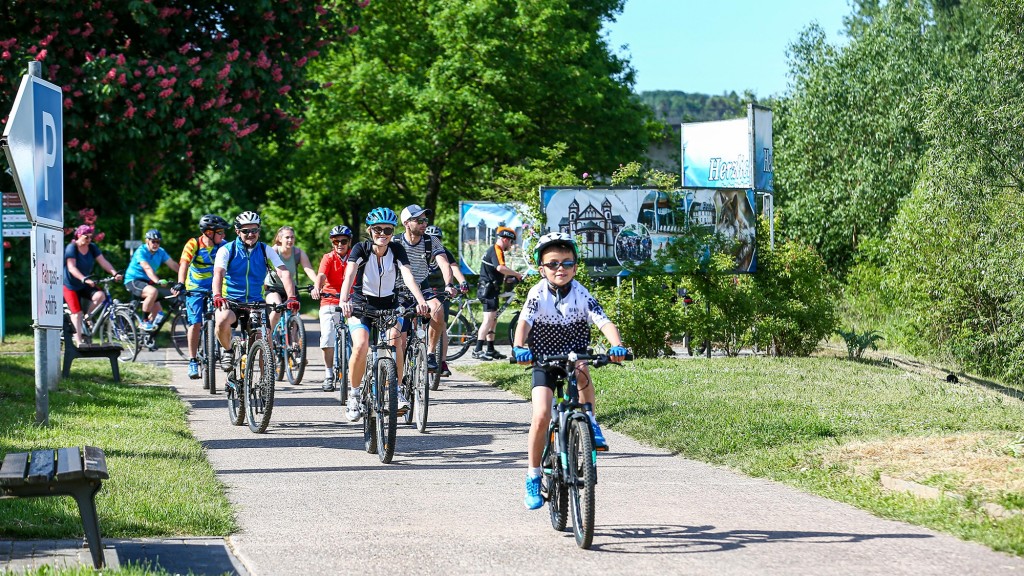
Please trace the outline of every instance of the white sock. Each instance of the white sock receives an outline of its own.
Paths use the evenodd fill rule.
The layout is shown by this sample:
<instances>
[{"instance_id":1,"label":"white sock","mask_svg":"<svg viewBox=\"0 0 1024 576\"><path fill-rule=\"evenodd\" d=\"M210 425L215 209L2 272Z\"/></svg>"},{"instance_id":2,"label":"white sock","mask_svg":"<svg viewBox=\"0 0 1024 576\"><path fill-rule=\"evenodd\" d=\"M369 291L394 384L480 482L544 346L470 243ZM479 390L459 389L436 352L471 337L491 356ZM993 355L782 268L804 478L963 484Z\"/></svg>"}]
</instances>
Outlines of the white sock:
<instances>
[{"instance_id":1,"label":"white sock","mask_svg":"<svg viewBox=\"0 0 1024 576\"><path fill-rule=\"evenodd\" d=\"M542 467L528 467L527 478L531 479L539 477L542 475Z\"/></svg>"}]
</instances>

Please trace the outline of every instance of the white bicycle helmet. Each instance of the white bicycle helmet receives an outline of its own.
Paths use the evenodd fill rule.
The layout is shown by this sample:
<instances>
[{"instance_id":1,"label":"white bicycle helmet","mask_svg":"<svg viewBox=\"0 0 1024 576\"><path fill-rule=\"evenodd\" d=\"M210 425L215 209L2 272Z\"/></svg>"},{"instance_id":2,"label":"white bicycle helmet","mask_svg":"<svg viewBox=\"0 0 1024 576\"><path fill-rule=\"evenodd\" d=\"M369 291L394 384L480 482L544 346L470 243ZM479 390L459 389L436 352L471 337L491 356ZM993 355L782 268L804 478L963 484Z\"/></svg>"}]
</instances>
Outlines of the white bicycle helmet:
<instances>
[{"instance_id":1,"label":"white bicycle helmet","mask_svg":"<svg viewBox=\"0 0 1024 576\"><path fill-rule=\"evenodd\" d=\"M438 226L434 225L430 225L425 229L425 234L436 237L440 238L444 237L442 231Z\"/></svg>"},{"instance_id":2,"label":"white bicycle helmet","mask_svg":"<svg viewBox=\"0 0 1024 576\"><path fill-rule=\"evenodd\" d=\"M551 232L540 237L538 241L533 253L535 262L539 263L543 251L549 247L556 246L568 248L572 250L574 258L578 258L578 252L576 244L572 236L563 232Z\"/></svg>"},{"instance_id":3,"label":"white bicycle helmet","mask_svg":"<svg viewBox=\"0 0 1024 576\"><path fill-rule=\"evenodd\" d=\"M234 218L234 227L237 229L250 224L261 225L261 220L260 215L252 211L244 211Z\"/></svg>"}]
</instances>

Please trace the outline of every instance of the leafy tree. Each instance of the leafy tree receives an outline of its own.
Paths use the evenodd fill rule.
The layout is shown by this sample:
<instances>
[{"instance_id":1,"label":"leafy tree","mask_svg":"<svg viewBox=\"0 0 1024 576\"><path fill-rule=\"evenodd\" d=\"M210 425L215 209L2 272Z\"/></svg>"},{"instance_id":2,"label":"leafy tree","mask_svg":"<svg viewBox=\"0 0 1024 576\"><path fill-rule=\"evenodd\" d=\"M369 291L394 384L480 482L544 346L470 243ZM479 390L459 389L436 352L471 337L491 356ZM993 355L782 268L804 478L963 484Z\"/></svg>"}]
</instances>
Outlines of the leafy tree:
<instances>
[{"instance_id":1,"label":"leafy tree","mask_svg":"<svg viewBox=\"0 0 1024 576\"><path fill-rule=\"evenodd\" d=\"M646 91L639 94L639 98L654 111L656 118L670 125L691 122L714 121L745 117L747 102L758 102L752 93L745 93L742 98L734 92L720 95L710 95L677 91Z\"/></svg>"},{"instance_id":2,"label":"leafy tree","mask_svg":"<svg viewBox=\"0 0 1024 576\"><path fill-rule=\"evenodd\" d=\"M847 21L848 45L839 46L827 43L823 30L812 24L789 49L793 77L793 93L776 104L775 149L777 204L787 214L790 234L816 246L833 271L845 274L861 241L884 237L901 201L911 192L928 143L921 130L926 108L925 95L930 87L947 84L973 65L988 22L977 2L935 3L918 0L882 3L876 0L857 1L854 13Z\"/></svg>"},{"instance_id":3,"label":"leafy tree","mask_svg":"<svg viewBox=\"0 0 1024 576\"><path fill-rule=\"evenodd\" d=\"M19 80L31 59L44 63L44 77L64 89L65 183L68 203L75 207L94 206L108 218L152 207L165 186L184 188L207 166L238 155L260 141L288 135L300 122L304 95L311 86L306 77L306 63L317 57L325 42L341 40L359 10L355 0L294 1L285 3L262 0L227 4L208 0L136 0L129 2L99 0L88 2L6 2L0 12L0 84L11 86L3 110L9 109Z\"/></svg>"},{"instance_id":4,"label":"leafy tree","mask_svg":"<svg viewBox=\"0 0 1024 576\"><path fill-rule=\"evenodd\" d=\"M1019 255L1024 239L1024 219L1018 206L1024 187L1024 137L1018 129L1024 98L1024 21L1018 1L994 2L995 33L978 67L965 71L948 85L936 87L928 93L924 131L929 143L924 168L912 196L903 205L890 236L888 284L903 304L901 315L922 342L966 369L1020 383L1024 378L1024 276L1024 268Z\"/></svg>"},{"instance_id":5,"label":"leafy tree","mask_svg":"<svg viewBox=\"0 0 1024 576\"><path fill-rule=\"evenodd\" d=\"M375 204L399 205L415 202L432 209L440 205L451 206L460 197L474 197L498 167L539 155L543 147L566 142L565 160L595 172L610 173L620 157L639 157L654 126L649 110L632 95L633 69L612 54L600 32L603 22L621 10L623 0L529 2L508 0L471 0L455 3L438 0L394 0L372 4L365 12L364 28L316 68L316 77L330 86L313 103L302 131L308 182L334 194L329 209L352 206L354 220ZM286 206L295 195L284 189L273 199Z\"/></svg>"}]
</instances>

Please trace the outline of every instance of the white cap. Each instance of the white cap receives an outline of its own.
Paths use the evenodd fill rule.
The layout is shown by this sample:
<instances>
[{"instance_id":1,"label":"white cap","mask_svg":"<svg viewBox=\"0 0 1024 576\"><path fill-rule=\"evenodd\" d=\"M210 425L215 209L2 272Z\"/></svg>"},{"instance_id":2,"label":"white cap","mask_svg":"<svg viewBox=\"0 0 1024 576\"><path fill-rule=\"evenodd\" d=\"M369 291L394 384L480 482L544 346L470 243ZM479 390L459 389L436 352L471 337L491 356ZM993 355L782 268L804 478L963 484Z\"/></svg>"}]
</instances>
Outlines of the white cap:
<instances>
[{"instance_id":1,"label":"white cap","mask_svg":"<svg viewBox=\"0 0 1024 576\"><path fill-rule=\"evenodd\" d=\"M400 217L400 221L404 223L411 219L416 218L422 215L427 214L428 217L432 216L432 211L425 209L418 205L413 204L406 207L402 210Z\"/></svg>"}]
</instances>

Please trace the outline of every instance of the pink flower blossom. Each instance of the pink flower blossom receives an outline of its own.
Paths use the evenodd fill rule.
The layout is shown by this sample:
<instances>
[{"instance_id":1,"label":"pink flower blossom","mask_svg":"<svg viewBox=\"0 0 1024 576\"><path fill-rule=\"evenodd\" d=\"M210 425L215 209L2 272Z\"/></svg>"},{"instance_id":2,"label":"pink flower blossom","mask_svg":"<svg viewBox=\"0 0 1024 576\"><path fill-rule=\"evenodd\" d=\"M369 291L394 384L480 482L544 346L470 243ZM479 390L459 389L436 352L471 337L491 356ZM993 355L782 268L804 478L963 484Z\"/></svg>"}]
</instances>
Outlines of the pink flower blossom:
<instances>
[{"instance_id":1,"label":"pink flower blossom","mask_svg":"<svg viewBox=\"0 0 1024 576\"><path fill-rule=\"evenodd\" d=\"M72 106L72 100L69 98L65 98L63 104L64 108L69 110Z\"/></svg>"},{"instance_id":2,"label":"pink flower blossom","mask_svg":"<svg viewBox=\"0 0 1024 576\"><path fill-rule=\"evenodd\" d=\"M93 146L87 141L85 141L81 146L81 150L84 152L88 152L93 149Z\"/></svg>"},{"instance_id":3,"label":"pink flower blossom","mask_svg":"<svg viewBox=\"0 0 1024 576\"><path fill-rule=\"evenodd\" d=\"M278 89L278 93L282 95L286 94L291 90L291 86L290 85L286 85L284 86L283 86Z\"/></svg>"},{"instance_id":4,"label":"pink flower blossom","mask_svg":"<svg viewBox=\"0 0 1024 576\"><path fill-rule=\"evenodd\" d=\"M96 234L95 234L93 238L95 242L101 242L104 240L105 236L105 232L100 232Z\"/></svg>"},{"instance_id":5,"label":"pink flower blossom","mask_svg":"<svg viewBox=\"0 0 1024 576\"><path fill-rule=\"evenodd\" d=\"M178 117L174 119L173 124L174 128L179 129L185 124L185 118L179 117Z\"/></svg>"},{"instance_id":6,"label":"pink flower blossom","mask_svg":"<svg viewBox=\"0 0 1024 576\"><path fill-rule=\"evenodd\" d=\"M226 61L229 62L233 62L237 60L239 56L239 49L238 51L237 49L230 52L226 55Z\"/></svg>"},{"instance_id":7,"label":"pink flower blossom","mask_svg":"<svg viewBox=\"0 0 1024 576\"><path fill-rule=\"evenodd\" d=\"M360 0L362 1L358 2L358 6L361 8L365 8L370 4L370 0Z\"/></svg>"},{"instance_id":8,"label":"pink flower blossom","mask_svg":"<svg viewBox=\"0 0 1024 576\"><path fill-rule=\"evenodd\" d=\"M359 27L360 26L356 25L351 27L347 30L348 35L352 36L353 35L357 34L359 30Z\"/></svg>"},{"instance_id":9,"label":"pink flower blossom","mask_svg":"<svg viewBox=\"0 0 1024 576\"><path fill-rule=\"evenodd\" d=\"M196 78L192 80L189 83L191 87L196 88L200 88L203 84L203 79L201 78Z\"/></svg>"},{"instance_id":10,"label":"pink flower blossom","mask_svg":"<svg viewBox=\"0 0 1024 576\"><path fill-rule=\"evenodd\" d=\"M217 77L220 80L227 78L231 71L231 67L230 64L225 64L223 68L218 72Z\"/></svg>"},{"instance_id":11,"label":"pink flower blossom","mask_svg":"<svg viewBox=\"0 0 1024 576\"><path fill-rule=\"evenodd\" d=\"M160 92L159 95L162 98L166 99L170 97L173 93L173 89L168 88Z\"/></svg>"},{"instance_id":12,"label":"pink flower blossom","mask_svg":"<svg viewBox=\"0 0 1024 576\"><path fill-rule=\"evenodd\" d=\"M77 138L73 138L66 143L68 148L75 148L79 145L79 140Z\"/></svg>"},{"instance_id":13,"label":"pink flower blossom","mask_svg":"<svg viewBox=\"0 0 1024 576\"><path fill-rule=\"evenodd\" d=\"M44 49L40 51L36 57L36 61L41 61L45 60L46 57L48 53L49 52L45 49Z\"/></svg>"},{"instance_id":14,"label":"pink flower blossom","mask_svg":"<svg viewBox=\"0 0 1024 576\"><path fill-rule=\"evenodd\" d=\"M193 106L195 101L193 96L188 96L185 100L183 105L185 108L189 108Z\"/></svg>"}]
</instances>

